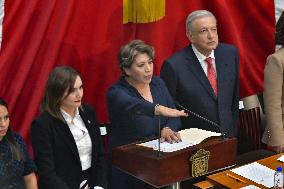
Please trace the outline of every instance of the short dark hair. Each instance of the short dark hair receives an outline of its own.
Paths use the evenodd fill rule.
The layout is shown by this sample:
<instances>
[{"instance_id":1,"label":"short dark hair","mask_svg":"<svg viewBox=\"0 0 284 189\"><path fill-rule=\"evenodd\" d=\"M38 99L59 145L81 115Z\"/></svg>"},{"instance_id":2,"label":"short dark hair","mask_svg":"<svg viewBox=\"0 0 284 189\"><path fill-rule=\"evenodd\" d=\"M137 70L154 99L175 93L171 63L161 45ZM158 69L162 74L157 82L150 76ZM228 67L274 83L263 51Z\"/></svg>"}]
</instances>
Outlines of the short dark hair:
<instances>
[{"instance_id":1,"label":"short dark hair","mask_svg":"<svg viewBox=\"0 0 284 189\"><path fill-rule=\"evenodd\" d=\"M11 123L8 127L7 133L6 134L3 138L2 140L7 140L9 146L12 154L12 158L18 160L18 161L23 160L24 160L24 156L19 147L18 143L16 141L13 130L12 131ZM0 96L0 106L3 106L7 108L8 111L8 106L6 101L2 98Z\"/></svg>"},{"instance_id":2,"label":"short dark hair","mask_svg":"<svg viewBox=\"0 0 284 189\"><path fill-rule=\"evenodd\" d=\"M80 77L80 73L71 67L67 66L58 66L60 67L55 67L49 75L45 88L45 92L41 105L42 110L47 112L56 118L60 119L61 121L65 122L65 121L61 113L60 108L61 104L65 97L66 97L71 93L78 75ZM65 95L66 91L68 93Z\"/></svg>"},{"instance_id":3,"label":"short dark hair","mask_svg":"<svg viewBox=\"0 0 284 189\"><path fill-rule=\"evenodd\" d=\"M119 66L124 76L127 76L123 68L130 68L134 61L137 55L146 53L153 61L154 57L154 48L143 41L141 40L132 40L132 41L121 47L121 48L118 55Z\"/></svg>"}]
</instances>

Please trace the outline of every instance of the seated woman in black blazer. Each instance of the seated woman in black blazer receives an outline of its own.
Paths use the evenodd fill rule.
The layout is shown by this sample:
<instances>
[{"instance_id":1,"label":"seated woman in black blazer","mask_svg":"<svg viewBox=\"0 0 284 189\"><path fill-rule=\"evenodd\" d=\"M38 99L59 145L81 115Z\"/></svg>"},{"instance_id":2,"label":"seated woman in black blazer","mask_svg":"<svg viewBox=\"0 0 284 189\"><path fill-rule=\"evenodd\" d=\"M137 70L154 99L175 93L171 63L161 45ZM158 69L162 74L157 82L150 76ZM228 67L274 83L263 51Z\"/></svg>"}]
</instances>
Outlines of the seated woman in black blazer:
<instances>
[{"instance_id":1,"label":"seated woman in black blazer","mask_svg":"<svg viewBox=\"0 0 284 189\"><path fill-rule=\"evenodd\" d=\"M103 148L95 111L90 105L81 105L83 94L83 87L81 78L78 72L72 68L67 66L56 67L50 74L46 84L45 93L42 102L41 107L43 111L38 118L33 121L32 125L31 138L35 156L35 162L38 167L39 183L39 188L48 189L86 189L84 188L99 189L106 188L107 182L107 170L106 157Z\"/></svg>"}]
</instances>

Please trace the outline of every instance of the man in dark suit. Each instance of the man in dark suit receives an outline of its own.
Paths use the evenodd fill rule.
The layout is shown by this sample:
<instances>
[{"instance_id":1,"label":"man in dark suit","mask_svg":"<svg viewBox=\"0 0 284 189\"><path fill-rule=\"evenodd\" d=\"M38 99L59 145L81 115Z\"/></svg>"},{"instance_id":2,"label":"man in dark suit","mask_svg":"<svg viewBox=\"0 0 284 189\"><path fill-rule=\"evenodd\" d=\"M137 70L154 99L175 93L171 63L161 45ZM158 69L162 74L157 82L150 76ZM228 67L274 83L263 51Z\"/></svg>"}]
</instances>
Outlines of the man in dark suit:
<instances>
[{"instance_id":1,"label":"man in dark suit","mask_svg":"<svg viewBox=\"0 0 284 189\"><path fill-rule=\"evenodd\" d=\"M161 76L166 83L169 90L175 101L186 108L220 125L221 129L193 115L187 117L182 119L183 127L188 128L194 127L214 131L223 132L227 135L232 136L237 136L238 107L239 93L239 63L237 50L233 45L218 43L217 22L215 17L211 12L204 10L197 10L188 15L186 22L186 32L191 44L175 54L164 62L161 71Z\"/></svg>"}]
</instances>

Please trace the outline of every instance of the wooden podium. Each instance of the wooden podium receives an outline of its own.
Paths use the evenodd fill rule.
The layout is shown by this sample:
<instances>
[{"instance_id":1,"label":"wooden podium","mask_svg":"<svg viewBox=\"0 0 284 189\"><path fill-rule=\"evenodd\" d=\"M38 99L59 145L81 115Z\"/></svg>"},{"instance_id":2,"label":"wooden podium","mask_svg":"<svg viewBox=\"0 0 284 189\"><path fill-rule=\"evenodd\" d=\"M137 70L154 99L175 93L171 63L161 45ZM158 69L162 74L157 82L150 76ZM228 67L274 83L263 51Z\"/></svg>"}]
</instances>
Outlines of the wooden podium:
<instances>
[{"instance_id":1,"label":"wooden podium","mask_svg":"<svg viewBox=\"0 0 284 189\"><path fill-rule=\"evenodd\" d=\"M112 164L125 172L157 188L170 185L174 183L192 178L192 167L190 157L195 154L198 150L203 149L210 152L210 155L208 161L208 169L207 174L222 170L231 167L235 165L237 152L237 138L231 138L213 137L215 138L210 138L197 145L193 146L171 153L161 152L159 157L157 156L157 152L149 148L136 145L142 142L139 142L114 148L112 152Z\"/></svg>"}]
</instances>

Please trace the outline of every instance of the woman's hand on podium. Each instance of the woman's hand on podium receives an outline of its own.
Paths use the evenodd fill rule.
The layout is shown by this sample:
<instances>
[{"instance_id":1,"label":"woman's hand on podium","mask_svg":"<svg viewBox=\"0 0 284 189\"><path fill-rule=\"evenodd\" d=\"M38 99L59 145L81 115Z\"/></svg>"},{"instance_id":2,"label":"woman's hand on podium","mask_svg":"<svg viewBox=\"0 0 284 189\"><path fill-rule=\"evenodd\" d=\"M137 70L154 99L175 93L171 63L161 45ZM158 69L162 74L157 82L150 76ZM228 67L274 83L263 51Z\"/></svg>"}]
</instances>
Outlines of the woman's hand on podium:
<instances>
[{"instance_id":1,"label":"woman's hand on podium","mask_svg":"<svg viewBox=\"0 0 284 189\"><path fill-rule=\"evenodd\" d=\"M171 143L175 142L179 142L181 141L181 137L179 133L177 132L175 132L168 127L164 127L161 131L161 142L165 142L164 141Z\"/></svg>"}]
</instances>

